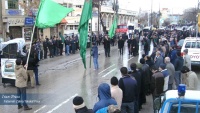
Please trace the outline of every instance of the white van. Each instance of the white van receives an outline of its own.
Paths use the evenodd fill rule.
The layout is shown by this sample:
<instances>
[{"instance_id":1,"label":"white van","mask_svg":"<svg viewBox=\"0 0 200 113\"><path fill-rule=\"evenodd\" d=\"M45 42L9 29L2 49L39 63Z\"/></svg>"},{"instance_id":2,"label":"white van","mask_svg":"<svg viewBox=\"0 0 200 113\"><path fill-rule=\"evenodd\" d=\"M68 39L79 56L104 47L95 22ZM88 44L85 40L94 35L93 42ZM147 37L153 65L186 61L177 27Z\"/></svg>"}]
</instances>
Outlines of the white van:
<instances>
[{"instance_id":1,"label":"white van","mask_svg":"<svg viewBox=\"0 0 200 113\"><path fill-rule=\"evenodd\" d=\"M198 37L188 37L186 38L185 39L183 45L181 49L181 53L182 52L186 49L188 49L188 55L190 55L191 59L191 65L200 66L200 38Z\"/></svg>"}]
</instances>

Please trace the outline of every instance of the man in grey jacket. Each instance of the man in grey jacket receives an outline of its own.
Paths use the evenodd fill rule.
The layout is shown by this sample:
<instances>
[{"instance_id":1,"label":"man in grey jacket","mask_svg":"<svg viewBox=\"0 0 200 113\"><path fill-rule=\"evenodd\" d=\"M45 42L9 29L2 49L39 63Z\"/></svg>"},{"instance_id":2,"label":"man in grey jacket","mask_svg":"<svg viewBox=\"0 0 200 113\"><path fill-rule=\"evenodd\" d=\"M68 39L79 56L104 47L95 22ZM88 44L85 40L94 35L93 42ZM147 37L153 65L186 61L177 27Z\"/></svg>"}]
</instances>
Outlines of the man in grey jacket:
<instances>
[{"instance_id":1,"label":"man in grey jacket","mask_svg":"<svg viewBox=\"0 0 200 113\"><path fill-rule=\"evenodd\" d=\"M29 110L33 109L29 107L28 106L26 102L26 90L28 77L26 73L26 71L22 64L22 59L18 58L16 61L15 72L16 78L15 85L17 88L17 96L20 98L17 98L18 109L21 109L22 107L21 103L23 103L24 109L25 110Z\"/></svg>"},{"instance_id":2,"label":"man in grey jacket","mask_svg":"<svg viewBox=\"0 0 200 113\"><path fill-rule=\"evenodd\" d=\"M174 81L175 70L174 65L170 62L170 58L168 57L166 57L165 59L166 67L167 71L168 69L169 75L168 88L168 90L172 90L172 88Z\"/></svg>"},{"instance_id":3,"label":"man in grey jacket","mask_svg":"<svg viewBox=\"0 0 200 113\"><path fill-rule=\"evenodd\" d=\"M155 64L156 68L159 68L160 65L163 64L163 56L162 58L161 53L162 52L158 51L156 52L156 56L154 60L155 62L154 66Z\"/></svg>"},{"instance_id":4,"label":"man in grey jacket","mask_svg":"<svg viewBox=\"0 0 200 113\"><path fill-rule=\"evenodd\" d=\"M191 59L189 55L188 54L188 49L186 49L183 51L184 57L184 66L188 67L189 69L190 71L191 69Z\"/></svg>"}]
</instances>

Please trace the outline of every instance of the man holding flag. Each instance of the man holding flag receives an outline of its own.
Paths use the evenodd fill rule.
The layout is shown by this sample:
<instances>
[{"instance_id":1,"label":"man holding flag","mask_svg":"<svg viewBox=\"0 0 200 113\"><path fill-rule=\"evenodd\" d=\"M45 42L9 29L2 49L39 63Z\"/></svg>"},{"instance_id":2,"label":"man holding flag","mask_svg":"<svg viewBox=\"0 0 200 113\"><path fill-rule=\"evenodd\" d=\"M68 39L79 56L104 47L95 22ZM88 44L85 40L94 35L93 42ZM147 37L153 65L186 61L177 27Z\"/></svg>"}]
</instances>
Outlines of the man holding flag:
<instances>
[{"instance_id":1,"label":"man holding flag","mask_svg":"<svg viewBox=\"0 0 200 113\"><path fill-rule=\"evenodd\" d=\"M40 3L40 4L37 16L36 17L36 21L34 25L33 30L31 37L31 41L29 49L30 48L32 48L31 45L32 47L33 36L35 28L36 25L39 28L46 28L53 27L57 24L61 22L62 19L66 17L68 13L72 12L74 10L71 8L67 8L57 3L52 0L41 0ZM24 110L31 110L32 108L27 107L26 103L25 105L24 103ZM28 63L30 55L30 51L27 57L26 66L27 67L28 67ZM18 109L22 108L22 107L19 103ZM23 95L20 95L20 98L23 97L23 99L25 99L25 95L24 98ZM18 64L20 65L20 61ZM26 87L25 85L24 87ZM27 68L26 69L27 71Z\"/></svg>"}]
</instances>

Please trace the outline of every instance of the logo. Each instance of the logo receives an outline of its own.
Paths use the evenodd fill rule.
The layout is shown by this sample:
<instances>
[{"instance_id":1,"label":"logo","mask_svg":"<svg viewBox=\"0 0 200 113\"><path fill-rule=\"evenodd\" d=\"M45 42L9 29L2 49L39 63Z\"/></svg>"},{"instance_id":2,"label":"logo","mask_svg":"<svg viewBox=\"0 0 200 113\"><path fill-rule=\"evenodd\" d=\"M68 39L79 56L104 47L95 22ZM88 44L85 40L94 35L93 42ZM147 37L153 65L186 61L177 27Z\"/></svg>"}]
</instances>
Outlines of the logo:
<instances>
[{"instance_id":1,"label":"logo","mask_svg":"<svg viewBox=\"0 0 200 113\"><path fill-rule=\"evenodd\" d=\"M190 55L191 58L198 59L200 58L200 56L196 55Z\"/></svg>"}]
</instances>

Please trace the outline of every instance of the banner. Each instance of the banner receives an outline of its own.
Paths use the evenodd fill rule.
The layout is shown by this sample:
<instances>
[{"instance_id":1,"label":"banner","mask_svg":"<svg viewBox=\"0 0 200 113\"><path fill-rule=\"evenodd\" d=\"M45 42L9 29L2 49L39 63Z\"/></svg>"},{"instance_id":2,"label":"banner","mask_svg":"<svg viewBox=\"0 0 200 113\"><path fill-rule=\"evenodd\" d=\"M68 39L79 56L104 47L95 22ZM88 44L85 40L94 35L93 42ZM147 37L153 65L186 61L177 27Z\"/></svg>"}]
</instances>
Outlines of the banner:
<instances>
[{"instance_id":1,"label":"banner","mask_svg":"<svg viewBox=\"0 0 200 113\"><path fill-rule=\"evenodd\" d=\"M15 72L14 73L15 69L15 66L16 62L15 64L16 59L12 59L2 58L1 61L1 72L2 78L15 79L16 79Z\"/></svg>"}]
</instances>

